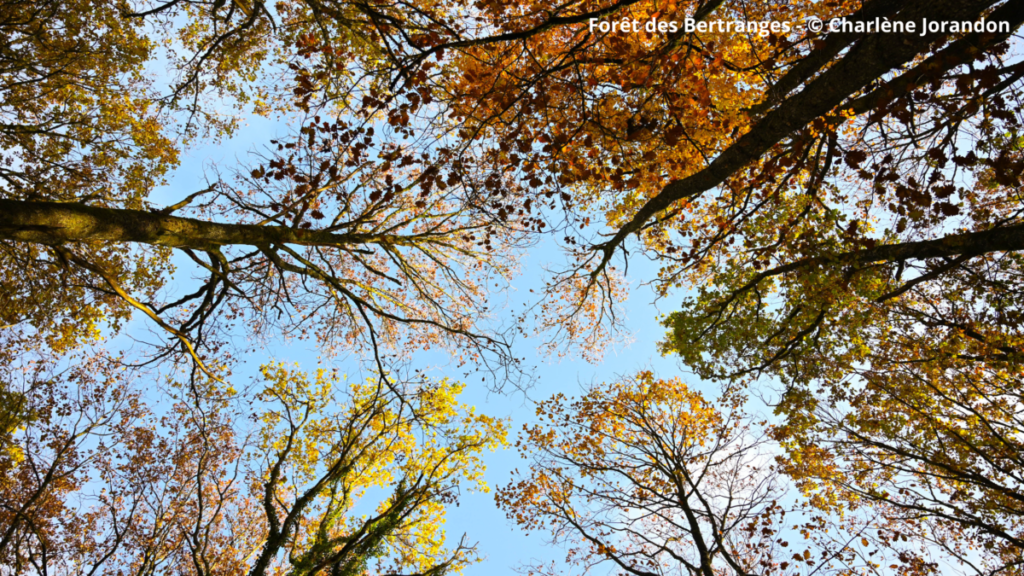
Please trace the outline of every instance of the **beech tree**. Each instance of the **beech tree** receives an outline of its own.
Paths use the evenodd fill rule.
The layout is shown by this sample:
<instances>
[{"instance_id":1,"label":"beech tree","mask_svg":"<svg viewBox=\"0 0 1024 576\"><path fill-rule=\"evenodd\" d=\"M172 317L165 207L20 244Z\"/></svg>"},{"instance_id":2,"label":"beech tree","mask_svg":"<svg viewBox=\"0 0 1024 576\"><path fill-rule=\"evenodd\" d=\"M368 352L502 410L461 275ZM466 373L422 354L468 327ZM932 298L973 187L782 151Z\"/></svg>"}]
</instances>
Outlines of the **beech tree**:
<instances>
[{"instance_id":1,"label":"beech tree","mask_svg":"<svg viewBox=\"0 0 1024 576\"><path fill-rule=\"evenodd\" d=\"M252 10L234 2L223 14L218 6L173 2L150 7L122 4L82 9L83 16L58 15L57 4L12 9L5 33L13 39L6 78L20 89L6 92L5 110L25 125L5 124L5 149L19 169L6 172L0 227L5 253L4 325L6 339L27 349L65 351L96 336L99 324L116 329L133 311L149 318L170 340L157 358L189 358L195 368L216 379L228 368L230 355L222 345L231 320L246 322L252 337L315 334L326 350L369 352L383 375L383 354L441 345L458 357L492 369L497 385L515 378L519 369L508 351L508 336L482 324L487 318L485 284L509 280L528 224L480 193L503 179L484 162L463 153L466 146L438 139L442 134L415 126L433 100L414 78L384 95L377 54L353 35L370 24L336 21L338 27L314 36L318 15L281 5L276 25L260 3ZM288 73L268 80L261 71L257 113L287 113L295 122L294 132L264 145L251 164L216 168L228 171L171 206L158 206L146 197L176 160L179 149L205 134L230 137L237 117L218 117L211 109L221 101L238 106L252 104L250 67L287 67ZM195 50L194 57L166 56L181 78L161 93L143 74L157 47L144 33L158 34L176 50ZM181 298L165 298L160 291L170 277L170 259L175 252L189 258L199 275L197 290ZM107 106L122 83L127 86L128 110ZM104 17L117 21L107 37L92 34ZM58 107L51 119L21 102ZM43 168L77 174L77 179L56 178ZM125 57L96 63L97 56L123 52ZM88 102L71 107L71 97Z\"/></svg>"},{"instance_id":2,"label":"beech tree","mask_svg":"<svg viewBox=\"0 0 1024 576\"><path fill-rule=\"evenodd\" d=\"M328 351L355 351L372 361L380 386L393 385L388 356L441 346L461 363L491 368L496 386L515 378L520 366L486 306L490 288L513 277L518 255L544 234L561 241L569 259L537 303L537 326L557 354L573 348L592 358L614 336L630 258L639 253L657 260L661 273L648 280L661 298L690 289L678 310L666 316L663 348L703 378L721 383L725 407L763 395L777 412L765 431L782 449L775 463L825 519L862 506L880 533L934 546L977 573L1018 569L1022 554L1020 425L1021 335L1020 91L1024 68L1012 40L1024 19L1022 0L848 0L771 2L648 0L369 2L170 1L2 4L0 220L0 311L5 367L39 357L52 363L117 330L136 313L167 338L141 362L164 361L190 370L187 388L229 395L235 330L256 342L281 335L314 337ZM149 195L194 142L231 137L243 112L287 117L292 131L256 148L250 162L217 167L171 205L157 205ZM698 571L767 569L782 562L719 542L682 563ZM4 385L16 408L3 414L4 457L16 461L41 400ZM616 31L600 22L790 22L790 30ZM811 19L915 24L919 34L808 29ZM183 296L168 296L174 255L193 264L195 286ZM509 494L508 505L564 519L564 510ZM334 553L317 544L293 555L319 571ZM923 556L903 550L898 570L935 570ZM714 530L691 524L681 537L687 546L714 539ZM266 534L286 539L270 519L292 504L265 506ZM146 74L159 56L169 69L165 86ZM405 410L405 392L395 387L393 402ZM700 433L720 440L726 432L713 426ZM583 410L567 427L596 418ZM580 553L603 558L611 548ZM951 25L920 31L927 21Z\"/></svg>"},{"instance_id":3,"label":"beech tree","mask_svg":"<svg viewBox=\"0 0 1024 576\"><path fill-rule=\"evenodd\" d=\"M448 381L421 381L405 385L403 401L396 401L397 383L352 383L323 369L313 376L282 365L262 366L264 383L257 397L266 405L252 416L260 424L249 437L239 437L230 395L195 389L159 418L150 411L145 396L112 359L99 357L80 363L73 371L58 375L35 373L20 387L37 411L22 435L18 455L1 455L3 503L0 513L0 562L16 573L92 573L121 570L139 573L359 574L368 569L397 574L457 572L476 558L473 546L465 538L449 549L442 527L446 505L456 502L461 490L483 489L481 454L504 444L506 423L477 413L456 401L464 385ZM375 487L391 490L376 506L368 502L367 491ZM58 380L41 384L34 379L49 376ZM352 513L358 503L370 513ZM99 483L103 490L90 490L89 483Z\"/></svg>"},{"instance_id":4,"label":"beech tree","mask_svg":"<svg viewBox=\"0 0 1024 576\"><path fill-rule=\"evenodd\" d=\"M574 402L560 395L537 404L538 424L525 427L517 447L532 460L529 472L497 493L498 502L518 524L529 530L548 529L556 541L568 543L568 562L585 567L608 562L618 571L639 576L676 572L693 574L754 573L777 566L772 552L782 549L775 530L759 531L762 520L769 526L777 513L775 501L782 493L775 474L756 465L764 444L748 436L740 414L719 412L678 380L657 380L648 372L630 379L591 389Z\"/></svg>"},{"instance_id":5,"label":"beech tree","mask_svg":"<svg viewBox=\"0 0 1024 576\"><path fill-rule=\"evenodd\" d=\"M658 379L648 371L616 382L589 387L576 399L558 395L537 404L538 424L525 426L516 445L530 462L529 472L515 473L511 482L496 493L498 504L525 530L550 532L552 542L565 546L567 566L585 571L607 569L612 572L643 576L674 574L711 575L793 574L806 573L854 574L878 572L886 563L909 574L926 574L931 568L928 555L888 537L903 525L886 523L874 509L865 515L854 506L839 514L822 513L808 501L797 504L787 493L786 478L771 462L769 437L757 434L757 424L736 405L717 407L678 379ZM530 574L565 574L565 566L533 565Z\"/></svg>"}]
</instances>

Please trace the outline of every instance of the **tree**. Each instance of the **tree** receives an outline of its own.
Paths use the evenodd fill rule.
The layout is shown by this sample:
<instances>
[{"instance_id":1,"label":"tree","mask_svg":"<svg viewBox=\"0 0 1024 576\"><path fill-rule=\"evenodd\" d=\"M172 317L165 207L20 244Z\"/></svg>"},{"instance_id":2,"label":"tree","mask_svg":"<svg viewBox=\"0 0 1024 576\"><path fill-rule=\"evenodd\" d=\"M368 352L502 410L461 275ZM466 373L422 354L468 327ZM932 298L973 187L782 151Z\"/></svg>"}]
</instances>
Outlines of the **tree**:
<instances>
[{"instance_id":1,"label":"tree","mask_svg":"<svg viewBox=\"0 0 1024 576\"><path fill-rule=\"evenodd\" d=\"M985 547L982 564L992 569L1014 567L1020 556L1019 457L1017 403L1020 381L1017 274L1020 248L1018 118L1011 103L1019 96L1017 65L1001 56L1000 36L966 35L896 76L837 107L852 112L846 132L830 129L828 119L811 129L822 133L815 148L798 151L812 160L803 185L786 192L784 185L730 198L731 205L757 207L708 211L711 217L726 222L714 238L703 236L689 256L719 265L693 264L689 278L703 288L666 322L671 330L663 350L680 354L700 375L742 385L766 374L781 380L777 412L787 420L774 434L792 450L788 469L810 489L827 486L849 499L868 499L909 524L928 517L927 527L905 529L938 542L970 564L965 541ZM792 151L762 160L779 176L792 178ZM1019 7L1008 2L989 17L1019 23ZM968 65L984 57L991 45L989 62Z\"/></svg>"},{"instance_id":2,"label":"tree","mask_svg":"<svg viewBox=\"0 0 1024 576\"><path fill-rule=\"evenodd\" d=\"M177 149L162 131L163 118L150 102L150 85L140 71L152 54L152 43L136 26L120 17L119 3L86 2L5 2L0 5L0 84L3 96L0 100L0 183L3 200L85 202L97 206L125 206L139 209L152 188L177 161ZM71 272L57 280L53 269L36 262L45 257L37 246L4 242L0 248L0 323L3 327L5 361L40 339L47 348L61 352L93 339L102 319L115 323L124 320L123 311L102 297L84 303L81 278ZM162 265L151 256L128 262L115 248L95 246L92 251L92 260L127 278L126 286L144 293L152 288L152 273Z\"/></svg>"},{"instance_id":3,"label":"tree","mask_svg":"<svg viewBox=\"0 0 1024 576\"><path fill-rule=\"evenodd\" d=\"M735 414L721 414L678 380L657 380L648 372L631 379L591 389L575 402L558 395L536 405L540 423L525 428L517 447L532 460L530 472L497 493L498 502L518 524L528 530L549 529L556 541L569 543L568 562L587 567L607 561L627 573L641 576L675 571L711 575L728 569L744 575L756 567L764 547L778 547L771 534L743 543L742 529L774 513L774 499L781 495L773 475L753 468L762 443L749 439Z\"/></svg>"},{"instance_id":4,"label":"tree","mask_svg":"<svg viewBox=\"0 0 1024 576\"><path fill-rule=\"evenodd\" d=\"M462 193L458 172L448 172L448 185L436 174L402 178L370 168L366 174L340 174L336 166L356 162L365 153L366 141L341 149L314 150L296 158L274 158L247 177L247 189L222 187L202 209L212 215L231 214L241 221L226 223L178 217L166 212L92 207L84 204L4 201L0 225L7 239L32 246L47 256L38 263L75 277L100 298L114 298L141 311L166 331L205 369L197 348L216 338L226 319L219 309L227 306L233 315L246 317L254 337L274 327L288 334L315 330L326 351L335 346L359 349L360 338L373 351L382 372L379 347L399 348L401 325L414 334L405 342L418 346L470 343L477 358L489 351L500 355L497 369L516 370L500 336L476 333L474 325L487 315L482 283L508 278L516 268L512 250L523 240L514 223L488 210L477 210ZM175 301L144 300L133 293L119 272L90 256L89 245L121 243L139 245L141 251L175 249L189 256L208 276L196 292ZM336 124L318 129L328 133L325 139L347 141L367 128L344 132ZM389 153L396 162L409 158L400 148ZM410 187L419 185L423 191L415 194Z\"/></svg>"},{"instance_id":5,"label":"tree","mask_svg":"<svg viewBox=\"0 0 1024 576\"><path fill-rule=\"evenodd\" d=\"M531 460L529 472L515 475L512 482L497 492L497 501L523 529L550 531L554 542L568 547L567 562L586 571L607 563L611 570L637 576L796 573L802 569L845 575L878 568L884 557L871 558L883 547L892 553L889 544L874 537L881 524L848 512L848 518L814 513L812 507L782 504L788 499L784 476L771 466L768 438L757 436L749 418L733 406L720 410L677 379L661 380L648 371L622 381L592 387L574 401L559 394L537 404L538 424L525 427L516 446ZM902 550L891 556L904 558L907 570L919 566L920 559ZM531 573L563 573L564 568L533 566Z\"/></svg>"},{"instance_id":6,"label":"tree","mask_svg":"<svg viewBox=\"0 0 1024 576\"><path fill-rule=\"evenodd\" d=\"M475 558L474 549L464 540L447 550L443 529L445 506L456 501L461 489L483 489L481 452L503 446L506 425L455 401L463 386L448 381L416 383L403 398L378 381L350 385L339 376L321 371L313 378L280 365L264 366L263 407L254 414L258 426L251 437L239 437L228 397L195 391L160 419L147 411L145 399L110 359L96 358L65 375L68 385L31 386L26 392L41 410L22 438L23 457L19 462L4 458L4 506L0 524L0 560L15 571L91 573L118 569L146 575L172 571L197 574L245 573L358 574L367 569L428 574L456 573ZM392 491L373 508L367 507L368 491L374 487ZM72 507L75 499L82 499L82 509Z\"/></svg>"},{"instance_id":7,"label":"tree","mask_svg":"<svg viewBox=\"0 0 1024 576\"><path fill-rule=\"evenodd\" d=\"M145 410L139 403L139 395L128 386L122 374L109 359L98 356L78 363L67 372L56 374L42 367L24 374L4 366L4 379L8 387L7 394L19 396L32 417L22 419L19 431L7 439L10 443L0 455L0 489L3 503L0 507L0 562L14 573L45 573L68 560L73 546L65 537L89 526L88 517L76 515L73 499L88 484L90 472L95 474L104 455L104 440L111 450L116 450L121 441L128 441Z\"/></svg>"},{"instance_id":8,"label":"tree","mask_svg":"<svg viewBox=\"0 0 1024 576\"><path fill-rule=\"evenodd\" d=\"M515 254L524 244L524 222L480 194L500 182L502 176L435 137L415 138L416 111L429 105L431 97L412 82L386 96L378 92L374 53L345 49L341 37L301 34L302 26L314 26L302 10L286 18L288 29L245 25L220 39L220 8L173 2L140 12L123 5L82 10L86 18L114 18L118 35L95 47L88 19L64 26L48 3L22 17L16 11L9 22L10 35L44 43L46 34L62 34L68 46L54 52L50 88L32 96L38 104L69 102L62 90L78 90L98 102L122 83L140 81L154 42L140 34L147 21L152 31L181 35L182 48L199 51L181 67L183 78L164 99L154 90L127 91L138 98L133 110L110 112L125 125L110 126L104 107L76 109L74 119L39 119L19 103L30 98L11 91L5 108L35 119L30 138L4 144L9 153L23 156L37 147L54 147L65 135L44 127L77 122L97 138L82 138L64 154L78 154L65 163L97 180L57 182L34 170L34 189L11 175L3 189L0 235L6 251L4 302L5 337L28 348L65 351L95 336L100 325L116 329L133 310L146 315L172 339L156 358L190 357L194 367L217 379L226 370L231 358L221 344L230 319L246 321L254 337L316 333L326 349L369 351L382 375L385 352L444 345L462 361L481 361L495 372L497 385L515 378L519 369L508 351L507 336L481 326L488 316L483 285L508 279L515 269ZM273 91L296 87L274 105L297 119L295 134L273 142L254 165L229 168L236 178L216 180L173 206L156 207L146 198L176 155L170 136L188 142L192 123L218 127L199 97L216 88L244 104L248 97L227 85L246 72L240 61L265 62L289 65L292 75L264 88ZM175 252L189 258L202 276L195 292L180 299L167 298L159 291L170 276L170 259ZM9 58L11 83L40 74L28 49ZM97 53L126 51L124 65L96 73L88 68ZM271 16L259 4L253 12L236 3L228 7L227 23L243 12L249 20ZM404 99L381 121L381 110L390 110L377 98ZM61 158L18 159L18 163L59 163ZM175 31L182 15L190 17L184 29ZM137 176L131 181L116 176L123 171ZM196 96L189 105L181 102L185 93ZM183 110L185 127L173 125ZM90 162L109 168L96 174ZM340 21L345 31L356 25ZM350 58L351 68L337 67Z\"/></svg>"}]
</instances>

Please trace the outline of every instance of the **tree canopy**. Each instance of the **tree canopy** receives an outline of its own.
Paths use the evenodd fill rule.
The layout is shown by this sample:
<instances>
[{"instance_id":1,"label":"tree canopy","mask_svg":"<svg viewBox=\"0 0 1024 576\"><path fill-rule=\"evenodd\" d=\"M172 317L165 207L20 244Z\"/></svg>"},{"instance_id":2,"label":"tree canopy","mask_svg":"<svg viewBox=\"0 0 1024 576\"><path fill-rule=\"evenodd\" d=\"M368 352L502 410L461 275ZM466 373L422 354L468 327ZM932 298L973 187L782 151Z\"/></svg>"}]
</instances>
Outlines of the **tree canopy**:
<instances>
[{"instance_id":1,"label":"tree canopy","mask_svg":"<svg viewBox=\"0 0 1024 576\"><path fill-rule=\"evenodd\" d=\"M482 487L483 451L504 445L507 424L459 404L457 377L477 372L492 391L546 392L512 345L526 335L553 356L576 355L593 362L628 329L620 309L630 283L649 285L664 309L661 353L676 358L694 381L643 371L542 402L518 441L529 468L496 494L512 521L569 546L567 565L533 569L568 573L606 564L630 574L907 573L1019 573L1024 567L1024 342L1021 280L1024 64L1017 35L1024 20L1024 0L570 0L564 3L478 0L224 0L0 1L0 492L0 565L14 573L133 571L144 573L440 574L460 570L475 558L468 540L450 548L440 526L461 485ZM158 193L191 150L236 139L242 122L257 115L276 120L282 131L241 160L212 165L166 203ZM324 358L321 373L266 363L255 383L242 383L246 354L291 337L314 342ZM495 304L539 247L559 257L525 314ZM427 349L450 356L447 378L428 378L410 366ZM347 381L334 371L339 357L355 357L371 376ZM150 328L159 341L126 350L112 342ZM373 486L389 493L363 517L354 512ZM658 273L644 278L629 269L638 257L651 260ZM884 20L900 32L870 29Z\"/></svg>"}]
</instances>

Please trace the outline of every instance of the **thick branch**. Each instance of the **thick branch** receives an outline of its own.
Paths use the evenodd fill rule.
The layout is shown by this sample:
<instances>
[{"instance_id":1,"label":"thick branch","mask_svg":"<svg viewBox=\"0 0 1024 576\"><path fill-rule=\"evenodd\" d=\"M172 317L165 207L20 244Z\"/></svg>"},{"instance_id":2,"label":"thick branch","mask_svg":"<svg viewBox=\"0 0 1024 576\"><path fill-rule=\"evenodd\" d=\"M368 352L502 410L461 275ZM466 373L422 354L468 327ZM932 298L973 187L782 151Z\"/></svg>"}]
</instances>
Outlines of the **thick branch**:
<instances>
[{"instance_id":1,"label":"thick branch","mask_svg":"<svg viewBox=\"0 0 1024 576\"><path fill-rule=\"evenodd\" d=\"M920 260L943 257L975 256L984 254L1000 252L1012 252L1024 250L1024 223L976 232L950 235L937 239L886 245L848 253L833 259L845 263L867 264L877 262L896 262L910 260Z\"/></svg>"},{"instance_id":2,"label":"thick branch","mask_svg":"<svg viewBox=\"0 0 1024 576\"><path fill-rule=\"evenodd\" d=\"M280 226L260 226L245 224L218 223L139 210L104 208L75 203L30 202L0 199L0 240L11 240L55 245L77 241L104 241L138 243L151 245L202 250L216 250L218 246L233 245L261 246L291 244L296 245L337 246L373 243L401 243L397 237L369 234L342 234Z\"/></svg>"},{"instance_id":3,"label":"thick branch","mask_svg":"<svg viewBox=\"0 0 1024 576\"><path fill-rule=\"evenodd\" d=\"M595 247L602 252L602 262L593 274L598 274L608 263L617 249L629 234L639 231L647 221L679 200L698 196L712 189L749 164L755 161L781 140L814 120L828 113L850 96L876 79L906 63L927 50L929 45L936 40L936 35L919 36L895 34L874 34L866 37L842 59L812 82L803 90L791 96L769 113L751 130L726 149L705 168L683 179L670 182L657 195L646 202L628 223L622 226L610 240ZM930 20L973 20L994 3L990 0L929 0L914 3L899 14L899 20L920 22L925 16ZM1024 0L1012 0L992 14L992 19L1019 22L1020 13L1024 11Z\"/></svg>"},{"instance_id":4,"label":"thick branch","mask_svg":"<svg viewBox=\"0 0 1024 576\"><path fill-rule=\"evenodd\" d=\"M845 265L863 265L881 262L904 262L910 260L924 260L934 258L954 258L969 257L998 252L1014 252L1024 250L1024 223L977 232L950 235L937 239L886 245L836 255L805 258L759 273L745 285L733 293L734 297L751 289L765 279L795 271L809 266L834 264Z\"/></svg>"}]
</instances>

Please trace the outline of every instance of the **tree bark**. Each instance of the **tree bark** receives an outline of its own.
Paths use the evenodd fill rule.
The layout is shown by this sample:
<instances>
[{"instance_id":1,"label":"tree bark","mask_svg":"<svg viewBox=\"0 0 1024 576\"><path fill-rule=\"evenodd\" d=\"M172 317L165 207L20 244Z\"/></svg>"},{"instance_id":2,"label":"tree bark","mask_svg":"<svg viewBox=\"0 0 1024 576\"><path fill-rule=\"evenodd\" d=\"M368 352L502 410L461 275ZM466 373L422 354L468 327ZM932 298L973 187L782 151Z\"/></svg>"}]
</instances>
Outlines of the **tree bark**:
<instances>
[{"instance_id":1,"label":"tree bark","mask_svg":"<svg viewBox=\"0 0 1024 576\"><path fill-rule=\"evenodd\" d=\"M895 262L910 260L919 260L942 257L974 256L997 252L1010 252L1024 250L1024 223L976 232L950 235L937 239L886 245L845 254L835 259L841 262L866 264L880 261Z\"/></svg>"},{"instance_id":2,"label":"tree bark","mask_svg":"<svg viewBox=\"0 0 1024 576\"><path fill-rule=\"evenodd\" d=\"M402 244L403 239L389 235L338 233L281 226L263 226L212 222L141 210L106 208L75 203L33 202L0 199L0 239L56 245L80 241L102 241L146 244L156 246L210 250L227 245L267 246L277 244L340 246L379 243Z\"/></svg>"}]
</instances>

